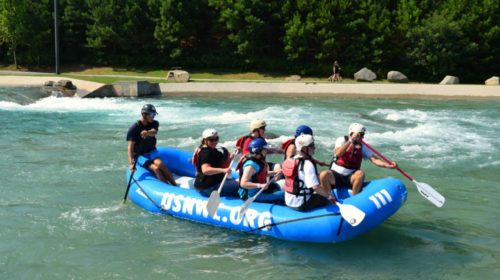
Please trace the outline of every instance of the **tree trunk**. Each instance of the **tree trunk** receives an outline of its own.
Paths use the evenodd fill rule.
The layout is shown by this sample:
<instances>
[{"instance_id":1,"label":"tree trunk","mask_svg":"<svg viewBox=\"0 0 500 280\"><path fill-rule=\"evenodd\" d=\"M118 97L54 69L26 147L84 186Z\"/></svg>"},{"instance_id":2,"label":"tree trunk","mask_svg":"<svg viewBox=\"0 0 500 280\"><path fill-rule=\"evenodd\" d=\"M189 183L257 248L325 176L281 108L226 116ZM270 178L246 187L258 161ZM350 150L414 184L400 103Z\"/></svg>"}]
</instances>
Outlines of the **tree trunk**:
<instances>
[{"instance_id":1,"label":"tree trunk","mask_svg":"<svg viewBox=\"0 0 500 280\"><path fill-rule=\"evenodd\" d=\"M15 69L19 69L18 66L17 62L16 51L14 47L13 52L14 63L15 65Z\"/></svg>"}]
</instances>

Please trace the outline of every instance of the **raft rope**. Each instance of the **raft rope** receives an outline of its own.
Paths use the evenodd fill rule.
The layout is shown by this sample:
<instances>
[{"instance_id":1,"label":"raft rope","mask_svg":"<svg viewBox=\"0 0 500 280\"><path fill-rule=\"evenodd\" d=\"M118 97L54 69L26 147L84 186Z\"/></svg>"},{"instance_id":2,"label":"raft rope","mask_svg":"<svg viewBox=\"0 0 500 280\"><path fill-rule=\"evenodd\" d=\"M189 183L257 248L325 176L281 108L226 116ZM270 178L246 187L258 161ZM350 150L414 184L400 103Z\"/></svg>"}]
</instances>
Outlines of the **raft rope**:
<instances>
[{"instance_id":1,"label":"raft rope","mask_svg":"<svg viewBox=\"0 0 500 280\"><path fill-rule=\"evenodd\" d=\"M287 220L275 223L267 224L263 226L253 229L247 232L251 232L263 229L264 228L268 228L268 229L274 226L282 225L283 224L295 222L312 219L320 218L330 216L336 216L340 215L340 212L334 212L336 213L331 213L314 216L308 217L299 218L295 219Z\"/></svg>"},{"instance_id":2,"label":"raft rope","mask_svg":"<svg viewBox=\"0 0 500 280\"><path fill-rule=\"evenodd\" d=\"M162 212L168 215L172 215L169 213L164 209L157 204L145 191L140 185L135 178L132 177L133 180L139 189L140 189L150 202Z\"/></svg>"}]
</instances>

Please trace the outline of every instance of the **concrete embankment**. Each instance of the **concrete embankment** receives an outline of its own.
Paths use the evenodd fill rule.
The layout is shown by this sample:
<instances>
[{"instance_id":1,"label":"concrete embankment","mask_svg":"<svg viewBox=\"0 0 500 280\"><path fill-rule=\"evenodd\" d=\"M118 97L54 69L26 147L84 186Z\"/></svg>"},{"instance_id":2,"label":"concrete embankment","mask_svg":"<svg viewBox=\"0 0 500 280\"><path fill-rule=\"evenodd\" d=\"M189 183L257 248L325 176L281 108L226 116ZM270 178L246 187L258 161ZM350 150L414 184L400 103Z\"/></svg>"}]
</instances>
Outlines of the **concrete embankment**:
<instances>
[{"instance_id":1,"label":"concrete embankment","mask_svg":"<svg viewBox=\"0 0 500 280\"><path fill-rule=\"evenodd\" d=\"M369 83L357 83L353 84L343 83L318 83L296 82L279 83L265 82L229 82L225 83L215 82L197 82L195 83L160 83L160 89L163 95L184 94L232 94L271 95L318 96L324 95L341 96L375 97L379 96L394 97L420 97L463 98L489 98L500 99L500 86L472 85L448 85L426 84L391 84Z\"/></svg>"}]
</instances>

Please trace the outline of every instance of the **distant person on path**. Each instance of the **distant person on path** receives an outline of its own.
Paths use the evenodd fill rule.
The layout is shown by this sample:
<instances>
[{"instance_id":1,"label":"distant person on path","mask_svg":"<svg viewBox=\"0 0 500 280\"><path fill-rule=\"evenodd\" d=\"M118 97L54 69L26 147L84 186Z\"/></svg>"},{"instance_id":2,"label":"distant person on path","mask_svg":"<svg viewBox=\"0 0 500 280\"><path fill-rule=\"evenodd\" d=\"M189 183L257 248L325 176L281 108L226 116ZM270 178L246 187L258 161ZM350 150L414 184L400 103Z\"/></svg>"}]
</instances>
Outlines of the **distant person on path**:
<instances>
[{"instance_id":1,"label":"distant person on path","mask_svg":"<svg viewBox=\"0 0 500 280\"><path fill-rule=\"evenodd\" d=\"M159 127L159 122L154 119L157 114L156 108L151 104L147 104L142 107L141 111L142 119L137 121L129 128L126 139L128 142L128 159L130 170L134 171L137 164L152 171L158 179L166 183L176 186L176 183L172 174L162 161L156 147L157 138L156 137Z\"/></svg>"},{"instance_id":2,"label":"distant person on path","mask_svg":"<svg viewBox=\"0 0 500 280\"><path fill-rule=\"evenodd\" d=\"M394 162L390 164L376 157L371 150L358 141L364 138L366 128L362 125L358 123L354 123L349 126L348 135L337 138L333 153L335 160L332 164L331 171L334 176L334 181L333 185L340 187L344 186L352 189L352 194L354 195L360 192L363 185L365 174L360 168L363 159L369 159L375 165L379 167L390 168L396 168L397 164Z\"/></svg>"},{"instance_id":3,"label":"distant person on path","mask_svg":"<svg viewBox=\"0 0 500 280\"><path fill-rule=\"evenodd\" d=\"M338 63L338 61L334 61L333 66L333 74L330 76L329 80L331 80L333 82L338 82L342 80L342 77L340 75L340 69L341 69Z\"/></svg>"},{"instance_id":4,"label":"distant person on path","mask_svg":"<svg viewBox=\"0 0 500 280\"><path fill-rule=\"evenodd\" d=\"M315 149L314 139L312 135L302 134L296 138L297 154L293 157L288 159L283 163L282 170L285 177L285 202L288 207L298 211L308 211L315 208L326 206L336 201L331 192L331 187L334 180L333 175L329 170L325 170L320 173L318 179L318 173L316 165L312 160Z\"/></svg>"},{"instance_id":5,"label":"distant person on path","mask_svg":"<svg viewBox=\"0 0 500 280\"><path fill-rule=\"evenodd\" d=\"M238 196L238 184L231 176L232 169L231 168L230 163L234 154L229 155L227 149L223 148L223 153L216 148L219 142L219 137L218 132L214 129L208 128L203 131L200 147L195 150L193 157L193 163L196 169L196 177L194 185L196 189L204 196L209 197L213 191L218 189L226 173L228 175L221 192L221 196Z\"/></svg>"}]
</instances>

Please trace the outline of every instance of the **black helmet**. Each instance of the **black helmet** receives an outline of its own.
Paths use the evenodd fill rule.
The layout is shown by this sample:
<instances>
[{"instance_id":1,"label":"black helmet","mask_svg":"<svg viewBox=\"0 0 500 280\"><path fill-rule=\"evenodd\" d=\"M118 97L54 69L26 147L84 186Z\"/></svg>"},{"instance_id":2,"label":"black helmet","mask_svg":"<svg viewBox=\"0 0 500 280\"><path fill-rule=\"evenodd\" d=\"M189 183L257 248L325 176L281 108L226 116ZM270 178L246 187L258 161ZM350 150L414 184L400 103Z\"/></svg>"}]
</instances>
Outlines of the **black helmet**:
<instances>
[{"instance_id":1,"label":"black helmet","mask_svg":"<svg viewBox=\"0 0 500 280\"><path fill-rule=\"evenodd\" d=\"M151 104L146 104L142 107L141 112L142 113L146 113L151 115L152 114L156 115L158 114L155 107Z\"/></svg>"}]
</instances>

